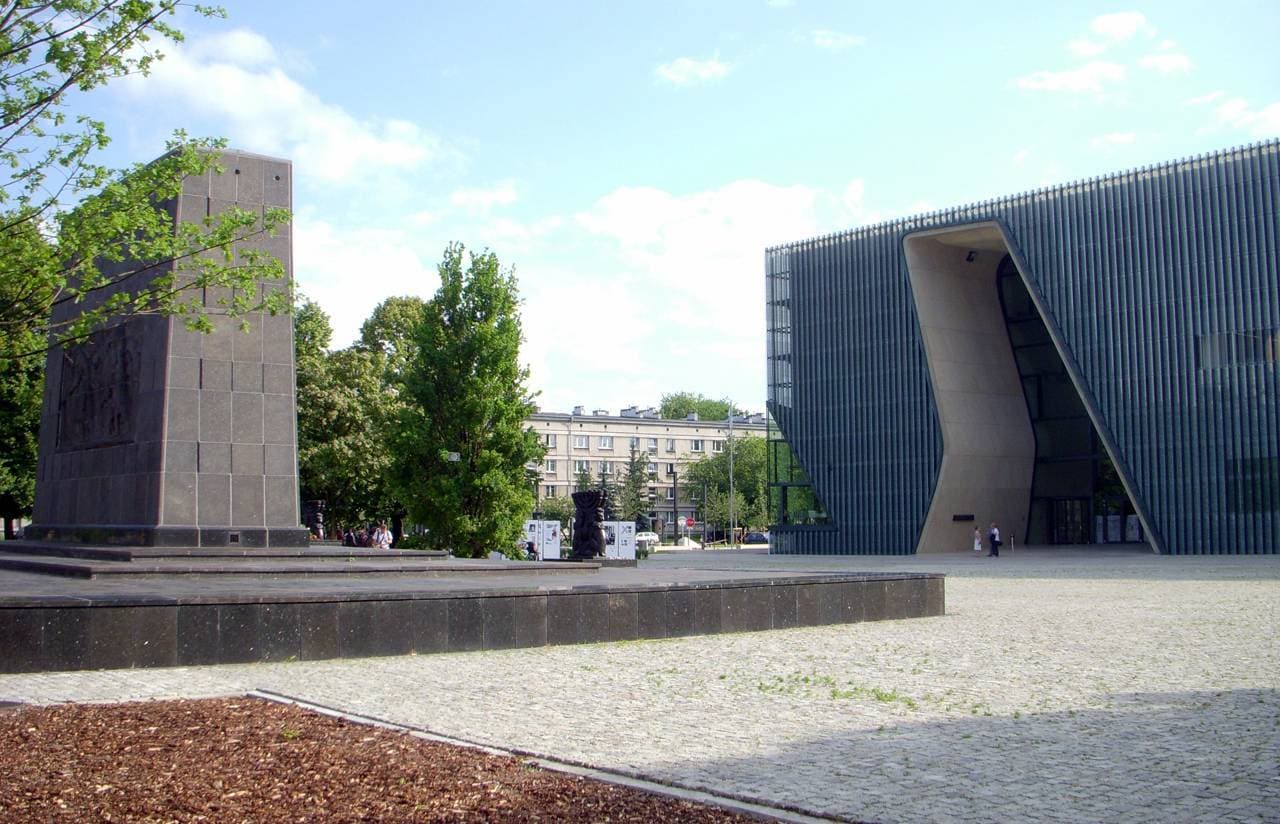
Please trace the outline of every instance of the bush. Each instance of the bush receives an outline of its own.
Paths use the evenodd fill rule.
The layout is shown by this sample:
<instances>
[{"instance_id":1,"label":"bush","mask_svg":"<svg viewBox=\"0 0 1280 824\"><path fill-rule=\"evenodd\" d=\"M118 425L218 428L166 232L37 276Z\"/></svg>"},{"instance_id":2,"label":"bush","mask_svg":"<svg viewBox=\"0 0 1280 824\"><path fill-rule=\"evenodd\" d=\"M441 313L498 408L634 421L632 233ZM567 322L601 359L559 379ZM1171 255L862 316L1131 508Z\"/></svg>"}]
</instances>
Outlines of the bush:
<instances>
[{"instance_id":1,"label":"bush","mask_svg":"<svg viewBox=\"0 0 1280 824\"><path fill-rule=\"evenodd\" d=\"M423 550L428 548L426 533L418 533L410 535L404 535L396 546L397 549L414 550Z\"/></svg>"}]
</instances>

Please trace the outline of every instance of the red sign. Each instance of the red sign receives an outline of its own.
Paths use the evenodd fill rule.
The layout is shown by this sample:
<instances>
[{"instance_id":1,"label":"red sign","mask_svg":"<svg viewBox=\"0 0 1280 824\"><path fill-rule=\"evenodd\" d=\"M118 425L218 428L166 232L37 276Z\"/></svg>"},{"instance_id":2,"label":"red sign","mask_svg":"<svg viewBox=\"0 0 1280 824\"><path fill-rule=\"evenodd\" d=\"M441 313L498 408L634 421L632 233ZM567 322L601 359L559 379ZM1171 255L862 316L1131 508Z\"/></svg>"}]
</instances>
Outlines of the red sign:
<instances>
[{"instance_id":1,"label":"red sign","mask_svg":"<svg viewBox=\"0 0 1280 824\"><path fill-rule=\"evenodd\" d=\"M686 526L692 528L695 523L695 519L692 517L688 517L686 520Z\"/></svg>"}]
</instances>

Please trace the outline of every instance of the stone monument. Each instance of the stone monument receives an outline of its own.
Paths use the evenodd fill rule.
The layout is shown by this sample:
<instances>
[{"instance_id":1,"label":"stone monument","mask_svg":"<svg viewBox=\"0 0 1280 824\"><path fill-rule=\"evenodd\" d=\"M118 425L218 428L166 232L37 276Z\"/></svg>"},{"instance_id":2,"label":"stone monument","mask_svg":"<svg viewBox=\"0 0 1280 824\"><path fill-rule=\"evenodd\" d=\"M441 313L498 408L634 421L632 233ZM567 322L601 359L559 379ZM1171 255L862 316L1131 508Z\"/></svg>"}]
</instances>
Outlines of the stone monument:
<instances>
[{"instance_id":1,"label":"stone monument","mask_svg":"<svg viewBox=\"0 0 1280 824\"><path fill-rule=\"evenodd\" d=\"M575 506L575 516L571 558L575 560L589 560L605 554L606 541L603 527L605 502L608 494L603 488L574 492L572 496Z\"/></svg>"},{"instance_id":2,"label":"stone monument","mask_svg":"<svg viewBox=\"0 0 1280 824\"><path fill-rule=\"evenodd\" d=\"M141 546L238 547L306 546L307 530L300 525L297 471L293 318L257 312L244 317L249 331L240 331L240 320L218 314L218 290L209 287L203 297L216 327L212 335L189 331L179 317L137 316L93 336L92 343L49 351L40 435L34 522L25 532L28 539ZM284 160L228 150L219 159L224 171L186 179L179 199L168 206L176 221L195 222L233 206L246 208L291 207L291 164ZM285 225L278 234L255 242L283 262L287 281L292 279L291 228ZM270 283L265 288L287 288L287 283Z\"/></svg>"}]
</instances>

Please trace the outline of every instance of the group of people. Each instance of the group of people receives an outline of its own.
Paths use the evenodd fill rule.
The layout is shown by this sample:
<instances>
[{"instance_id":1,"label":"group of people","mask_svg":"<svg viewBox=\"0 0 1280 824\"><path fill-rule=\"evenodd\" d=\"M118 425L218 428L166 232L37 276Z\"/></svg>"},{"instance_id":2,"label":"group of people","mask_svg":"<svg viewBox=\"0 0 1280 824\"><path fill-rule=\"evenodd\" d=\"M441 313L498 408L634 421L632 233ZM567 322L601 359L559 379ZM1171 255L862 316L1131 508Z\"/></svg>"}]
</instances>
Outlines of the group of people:
<instances>
[{"instance_id":1,"label":"group of people","mask_svg":"<svg viewBox=\"0 0 1280 824\"><path fill-rule=\"evenodd\" d=\"M341 542L343 546L386 549L390 548L393 540L392 535L385 521L381 521L371 529L361 527L349 530L345 530L340 526L336 528L334 538Z\"/></svg>"},{"instance_id":2,"label":"group of people","mask_svg":"<svg viewBox=\"0 0 1280 824\"><path fill-rule=\"evenodd\" d=\"M997 524L993 521L988 529L987 536L989 551L986 557L999 557L999 548L1002 542ZM979 528L975 527L973 531L973 550L976 555L981 555L983 547L983 540L981 532Z\"/></svg>"}]
</instances>

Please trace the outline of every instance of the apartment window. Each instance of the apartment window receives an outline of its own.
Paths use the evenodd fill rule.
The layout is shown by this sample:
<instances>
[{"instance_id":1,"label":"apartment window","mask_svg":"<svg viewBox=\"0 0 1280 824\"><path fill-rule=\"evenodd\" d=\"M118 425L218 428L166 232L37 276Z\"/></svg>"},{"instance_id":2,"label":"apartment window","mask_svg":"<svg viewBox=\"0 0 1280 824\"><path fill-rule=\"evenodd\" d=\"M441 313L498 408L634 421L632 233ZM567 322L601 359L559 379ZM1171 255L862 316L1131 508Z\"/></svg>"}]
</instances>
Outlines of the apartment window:
<instances>
[{"instance_id":1,"label":"apartment window","mask_svg":"<svg viewBox=\"0 0 1280 824\"><path fill-rule=\"evenodd\" d=\"M554 448L557 444L557 435L554 433L549 433L544 435L544 442L546 446Z\"/></svg>"},{"instance_id":2,"label":"apartment window","mask_svg":"<svg viewBox=\"0 0 1280 824\"><path fill-rule=\"evenodd\" d=\"M670 501L675 499L675 487L667 487L666 490L666 498Z\"/></svg>"},{"instance_id":3,"label":"apartment window","mask_svg":"<svg viewBox=\"0 0 1280 824\"><path fill-rule=\"evenodd\" d=\"M676 447L674 438L667 438L665 445L665 451L669 453L675 452Z\"/></svg>"},{"instance_id":4,"label":"apartment window","mask_svg":"<svg viewBox=\"0 0 1280 824\"><path fill-rule=\"evenodd\" d=\"M651 453L656 453L658 449L658 438L647 438L647 451Z\"/></svg>"},{"instance_id":5,"label":"apartment window","mask_svg":"<svg viewBox=\"0 0 1280 824\"><path fill-rule=\"evenodd\" d=\"M544 498L552 498L556 497L557 493L557 487L550 485L544 486Z\"/></svg>"},{"instance_id":6,"label":"apartment window","mask_svg":"<svg viewBox=\"0 0 1280 824\"><path fill-rule=\"evenodd\" d=\"M574 438L574 448L585 449L589 448L589 436L585 435L576 435Z\"/></svg>"},{"instance_id":7,"label":"apartment window","mask_svg":"<svg viewBox=\"0 0 1280 824\"><path fill-rule=\"evenodd\" d=\"M691 442L691 451L696 452L704 452L704 441L701 439L692 439Z\"/></svg>"},{"instance_id":8,"label":"apartment window","mask_svg":"<svg viewBox=\"0 0 1280 824\"><path fill-rule=\"evenodd\" d=\"M600 436L598 440L598 448L605 450L613 450L613 436Z\"/></svg>"},{"instance_id":9,"label":"apartment window","mask_svg":"<svg viewBox=\"0 0 1280 824\"><path fill-rule=\"evenodd\" d=\"M672 462L666 464L666 475L674 475L676 470L676 464Z\"/></svg>"},{"instance_id":10,"label":"apartment window","mask_svg":"<svg viewBox=\"0 0 1280 824\"><path fill-rule=\"evenodd\" d=\"M590 472L590 462L586 460L575 460L574 464L575 466L575 473Z\"/></svg>"},{"instance_id":11,"label":"apartment window","mask_svg":"<svg viewBox=\"0 0 1280 824\"><path fill-rule=\"evenodd\" d=\"M612 474L613 470L613 461L601 461L599 464L599 469L600 473L605 475Z\"/></svg>"},{"instance_id":12,"label":"apartment window","mask_svg":"<svg viewBox=\"0 0 1280 824\"><path fill-rule=\"evenodd\" d=\"M720 453L724 451L725 442L721 440L712 441L712 451L716 453Z\"/></svg>"},{"instance_id":13,"label":"apartment window","mask_svg":"<svg viewBox=\"0 0 1280 824\"><path fill-rule=\"evenodd\" d=\"M640 438L635 436L629 438L629 447L632 449L638 449L640 444Z\"/></svg>"},{"instance_id":14,"label":"apartment window","mask_svg":"<svg viewBox=\"0 0 1280 824\"><path fill-rule=\"evenodd\" d=\"M657 464L654 462L649 462L647 465L647 471L650 473L657 473Z\"/></svg>"},{"instance_id":15,"label":"apartment window","mask_svg":"<svg viewBox=\"0 0 1280 824\"><path fill-rule=\"evenodd\" d=\"M557 460L550 459L545 461L544 466L546 472L554 474L557 470Z\"/></svg>"}]
</instances>

